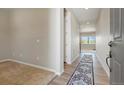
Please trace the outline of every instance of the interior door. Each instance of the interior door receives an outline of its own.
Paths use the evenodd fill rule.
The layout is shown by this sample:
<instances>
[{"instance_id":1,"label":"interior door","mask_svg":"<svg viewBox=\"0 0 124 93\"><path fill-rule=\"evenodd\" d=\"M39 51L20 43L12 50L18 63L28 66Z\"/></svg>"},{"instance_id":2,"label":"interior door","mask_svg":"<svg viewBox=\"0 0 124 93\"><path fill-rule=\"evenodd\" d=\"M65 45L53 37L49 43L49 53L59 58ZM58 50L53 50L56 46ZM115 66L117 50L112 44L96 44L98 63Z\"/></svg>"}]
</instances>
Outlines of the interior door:
<instances>
[{"instance_id":1,"label":"interior door","mask_svg":"<svg viewBox=\"0 0 124 93\"><path fill-rule=\"evenodd\" d=\"M124 84L124 9L118 8L112 8L114 9L110 9L110 31L112 39L112 40L113 41L109 42L110 50L110 84Z\"/></svg>"}]
</instances>

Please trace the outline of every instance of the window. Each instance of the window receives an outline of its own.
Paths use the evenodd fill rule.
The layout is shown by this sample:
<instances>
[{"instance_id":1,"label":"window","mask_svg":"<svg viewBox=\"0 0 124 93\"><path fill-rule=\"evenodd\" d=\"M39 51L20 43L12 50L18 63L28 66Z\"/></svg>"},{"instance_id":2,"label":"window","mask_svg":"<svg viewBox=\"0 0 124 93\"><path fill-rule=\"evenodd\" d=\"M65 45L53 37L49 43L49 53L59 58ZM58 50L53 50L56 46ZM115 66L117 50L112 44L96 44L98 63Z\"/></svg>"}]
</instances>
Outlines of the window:
<instances>
[{"instance_id":1,"label":"window","mask_svg":"<svg viewBox=\"0 0 124 93\"><path fill-rule=\"evenodd\" d=\"M94 36L84 36L82 37L81 38L81 44L95 44L96 42L96 37Z\"/></svg>"},{"instance_id":2,"label":"window","mask_svg":"<svg viewBox=\"0 0 124 93\"><path fill-rule=\"evenodd\" d=\"M96 37L94 36L89 36L89 44L95 44L96 42Z\"/></svg>"},{"instance_id":3,"label":"window","mask_svg":"<svg viewBox=\"0 0 124 93\"><path fill-rule=\"evenodd\" d=\"M88 37L81 37L81 44L88 44Z\"/></svg>"}]
</instances>

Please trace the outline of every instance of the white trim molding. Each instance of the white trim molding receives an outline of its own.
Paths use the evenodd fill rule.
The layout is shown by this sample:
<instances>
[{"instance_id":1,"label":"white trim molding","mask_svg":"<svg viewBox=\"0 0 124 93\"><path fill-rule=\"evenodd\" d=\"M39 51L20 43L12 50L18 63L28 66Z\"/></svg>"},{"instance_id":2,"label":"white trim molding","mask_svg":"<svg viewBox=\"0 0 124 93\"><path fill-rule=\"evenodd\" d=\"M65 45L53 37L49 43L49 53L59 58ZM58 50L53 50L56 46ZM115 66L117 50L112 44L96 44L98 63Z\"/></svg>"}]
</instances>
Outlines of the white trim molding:
<instances>
[{"instance_id":1,"label":"white trim molding","mask_svg":"<svg viewBox=\"0 0 124 93\"><path fill-rule=\"evenodd\" d=\"M1 61L0 59L0 63L8 61L10 61L10 59L2 59Z\"/></svg>"},{"instance_id":2,"label":"white trim molding","mask_svg":"<svg viewBox=\"0 0 124 93\"><path fill-rule=\"evenodd\" d=\"M14 62L26 65L37 68L49 71L53 72L57 75L61 75L61 73L59 73L52 69L46 67L40 66L33 64L28 63L17 60L13 59L2 59L4 60L0 60L0 64L2 62L11 61L9 62Z\"/></svg>"},{"instance_id":3,"label":"white trim molding","mask_svg":"<svg viewBox=\"0 0 124 93\"><path fill-rule=\"evenodd\" d=\"M79 54L73 58L70 62L65 62L68 64L72 64L80 55Z\"/></svg>"},{"instance_id":4,"label":"white trim molding","mask_svg":"<svg viewBox=\"0 0 124 93\"><path fill-rule=\"evenodd\" d=\"M108 77L110 77L109 73L109 69L107 67L103 62L105 61L96 54L96 57L103 68L107 74Z\"/></svg>"},{"instance_id":5,"label":"white trim molding","mask_svg":"<svg viewBox=\"0 0 124 93\"><path fill-rule=\"evenodd\" d=\"M75 56L76 57L72 59L71 63L72 63L81 55L77 54L79 55Z\"/></svg>"}]
</instances>

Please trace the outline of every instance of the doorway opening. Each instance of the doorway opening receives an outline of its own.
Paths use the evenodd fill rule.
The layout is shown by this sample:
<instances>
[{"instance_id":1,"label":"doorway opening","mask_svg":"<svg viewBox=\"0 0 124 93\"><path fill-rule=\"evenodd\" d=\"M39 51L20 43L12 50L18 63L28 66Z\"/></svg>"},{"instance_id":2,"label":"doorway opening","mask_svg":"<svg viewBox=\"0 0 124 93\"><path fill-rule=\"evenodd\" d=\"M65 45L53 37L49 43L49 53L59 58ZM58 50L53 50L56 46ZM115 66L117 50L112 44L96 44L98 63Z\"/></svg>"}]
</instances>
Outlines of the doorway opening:
<instances>
[{"instance_id":1,"label":"doorway opening","mask_svg":"<svg viewBox=\"0 0 124 93\"><path fill-rule=\"evenodd\" d=\"M74 74L75 71L79 64L83 59L83 58L87 60L91 58L91 56L89 57L85 55L89 55L92 55L92 59L89 61L87 62L91 62L91 60L94 66L95 66L94 68L91 66L95 71L97 71L95 76L95 83L98 83L99 81L96 78L98 78L102 79L102 76L98 76L99 73L105 73L104 69L103 68L96 58L96 31L99 25L97 25L98 17L100 13L101 10L99 9L87 9L81 8L79 9L64 9L64 15L65 23L64 21L65 26L64 43L64 72L69 71L68 67L69 68L71 68L71 70L70 74ZM102 72L97 72L98 68L100 68ZM107 85L107 78L105 82ZM102 25L101 22L100 24ZM94 61L95 59L95 62L93 62ZM85 58L83 57L85 56ZM92 75L90 76L92 77ZM94 78L90 78L92 79ZM100 80L100 84L101 82ZM90 84L92 84L91 82ZM90 65L89 66L90 68Z\"/></svg>"},{"instance_id":2,"label":"doorway opening","mask_svg":"<svg viewBox=\"0 0 124 93\"><path fill-rule=\"evenodd\" d=\"M80 35L80 51L81 55L83 53L95 53L96 51L96 32L94 31L90 31L92 32L81 32Z\"/></svg>"},{"instance_id":3,"label":"doorway opening","mask_svg":"<svg viewBox=\"0 0 124 93\"><path fill-rule=\"evenodd\" d=\"M98 60L95 60L95 62L93 62L94 58L97 58L95 57L96 51L97 50L95 49L100 50L96 48L96 41L98 40L98 39L96 35L96 22L99 14L99 10L101 9L87 9L87 10L83 8L68 8L64 9L64 49L64 62L63 60L64 66L64 72L59 76L57 78L53 80L52 84L58 84L63 85L67 84L72 85L70 84L81 85L86 85L91 84L89 85L98 84L108 84L108 79L106 73L101 65ZM100 21L98 27L100 27L99 30L102 32L101 29L101 26L100 25L103 25L100 18ZM101 43L97 45L103 45L103 43ZM106 10L103 10L103 12L105 11L106 13ZM84 77L88 77L87 79ZM104 78L104 82L102 81ZM106 16L108 17L107 13ZM103 18L105 16L104 14ZM76 78L78 79L73 79ZM105 41L104 43L106 43ZM94 64L94 68L93 66ZM78 72L78 76L77 74ZM83 75L85 76L82 76ZM85 79L82 79L83 78Z\"/></svg>"}]
</instances>

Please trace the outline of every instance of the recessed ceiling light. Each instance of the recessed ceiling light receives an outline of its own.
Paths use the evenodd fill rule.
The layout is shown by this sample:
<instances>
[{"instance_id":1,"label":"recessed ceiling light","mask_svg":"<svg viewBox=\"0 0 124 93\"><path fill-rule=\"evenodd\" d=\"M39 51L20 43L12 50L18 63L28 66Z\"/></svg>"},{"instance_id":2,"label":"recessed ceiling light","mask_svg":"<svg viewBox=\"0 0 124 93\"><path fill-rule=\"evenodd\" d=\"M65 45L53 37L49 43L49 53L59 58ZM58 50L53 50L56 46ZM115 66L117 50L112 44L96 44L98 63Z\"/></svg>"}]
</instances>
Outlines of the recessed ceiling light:
<instances>
[{"instance_id":1,"label":"recessed ceiling light","mask_svg":"<svg viewBox=\"0 0 124 93\"><path fill-rule=\"evenodd\" d=\"M88 8L85 8L85 10L88 10Z\"/></svg>"}]
</instances>

